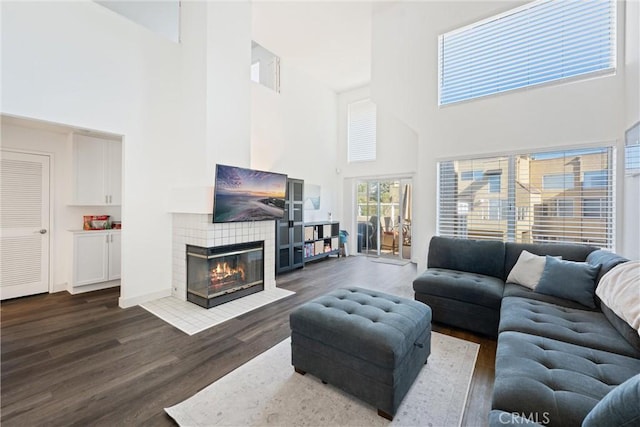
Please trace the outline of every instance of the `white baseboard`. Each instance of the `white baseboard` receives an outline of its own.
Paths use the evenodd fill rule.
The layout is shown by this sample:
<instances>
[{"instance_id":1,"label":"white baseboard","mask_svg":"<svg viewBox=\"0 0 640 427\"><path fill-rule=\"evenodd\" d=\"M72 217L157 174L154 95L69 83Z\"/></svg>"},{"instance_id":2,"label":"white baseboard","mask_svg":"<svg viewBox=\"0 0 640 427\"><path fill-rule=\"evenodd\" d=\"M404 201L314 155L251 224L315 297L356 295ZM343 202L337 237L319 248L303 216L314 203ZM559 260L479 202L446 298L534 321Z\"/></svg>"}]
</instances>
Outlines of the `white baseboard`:
<instances>
[{"instance_id":1,"label":"white baseboard","mask_svg":"<svg viewBox=\"0 0 640 427\"><path fill-rule=\"evenodd\" d=\"M67 289L69 293L73 295L92 291L110 288L120 286L121 283L120 280L114 280L112 281L102 282L93 284L76 287L71 287Z\"/></svg>"},{"instance_id":2,"label":"white baseboard","mask_svg":"<svg viewBox=\"0 0 640 427\"><path fill-rule=\"evenodd\" d=\"M119 297L119 306L122 308L127 308L142 304L150 301L166 297L171 296L171 289L170 287L164 290L146 294L141 295L133 297L127 298Z\"/></svg>"},{"instance_id":3,"label":"white baseboard","mask_svg":"<svg viewBox=\"0 0 640 427\"><path fill-rule=\"evenodd\" d=\"M69 290L68 289L68 283L66 282L62 282L64 283L52 284L49 293L55 293L65 291Z\"/></svg>"}]
</instances>

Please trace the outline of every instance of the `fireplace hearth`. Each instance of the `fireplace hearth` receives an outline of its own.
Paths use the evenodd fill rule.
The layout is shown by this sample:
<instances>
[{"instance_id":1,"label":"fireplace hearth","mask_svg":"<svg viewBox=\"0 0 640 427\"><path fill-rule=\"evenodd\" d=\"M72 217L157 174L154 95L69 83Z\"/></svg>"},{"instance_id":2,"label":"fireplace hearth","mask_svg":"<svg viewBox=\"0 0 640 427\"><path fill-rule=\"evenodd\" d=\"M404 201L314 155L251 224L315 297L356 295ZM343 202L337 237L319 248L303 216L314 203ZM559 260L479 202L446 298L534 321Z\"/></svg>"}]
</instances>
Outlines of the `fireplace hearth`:
<instances>
[{"instance_id":1,"label":"fireplace hearth","mask_svg":"<svg viewBox=\"0 0 640 427\"><path fill-rule=\"evenodd\" d=\"M187 300L206 308L210 308L254 293L264 290L264 241L252 242L205 248L200 246L186 245L187 265Z\"/></svg>"}]
</instances>

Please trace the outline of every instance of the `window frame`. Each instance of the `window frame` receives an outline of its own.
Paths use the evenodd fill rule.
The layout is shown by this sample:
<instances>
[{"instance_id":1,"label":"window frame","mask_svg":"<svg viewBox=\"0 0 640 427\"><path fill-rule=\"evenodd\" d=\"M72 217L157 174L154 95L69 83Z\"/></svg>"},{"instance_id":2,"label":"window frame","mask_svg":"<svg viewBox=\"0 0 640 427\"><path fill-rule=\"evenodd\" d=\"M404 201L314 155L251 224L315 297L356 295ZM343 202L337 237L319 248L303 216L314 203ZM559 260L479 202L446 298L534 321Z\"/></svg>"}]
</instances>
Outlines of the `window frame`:
<instances>
[{"instance_id":1,"label":"window frame","mask_svg":"<svg viewBox=\"0 0 640 427\"><path fill-rule=\"evenodd\" d=\"M437 159L437 179L436 234L445 237L500 240L510 242L523 242L538 243L544 241L590 244L614 251L616 243L616 193L617 179L616 166L616 143L610 142L544 150L528 150L524 152L515 152ZM567 168L567 161L575 162L580 171L573 171L571 175L580 181L568 190L542 190L542 177L550 171ZM462 183L460 175L471 168L500 173L505 177L500 194L489 193L487 187L478 183ZM596 171L599 167L607 172L607 186L597 188L583 188L582 181L585 171ZM583 199L599 198L598 214L585 212ZM490 208L491 199L499 199L505 204L498 219L496 207ZM523 166L526 175L522 176Z\"/></svg>"},{"instance_id":2,"label":"window frame","mask_svg":"<svg viewBox=\"0 0 640 427\"><path fill-rule=\"evenodd\" d=\"M443 51L446 37L456 36L466 31L471 31L480 27L500 22L511 16L529 12L541 4L552 2L554 0L537 0L458 28L443 33L438 36L438 79L437 83L438 89L438 107L441 108L488 97L552 85L558 85L600 77L615 75L618 65L618 8L616 0L606 0L610 5L612 11L607 15L610 29L610 46L609 51L610 61L607 67L566 76L562 76L532 83L495 90L491 92L465 96L461 98L443 102L443 95L445 66L443 58L447 55ZM498 86L507 85L502 80L494 84ZM563 52L560 57L564 56L567 52ZM504 62L508 65L513 63Z\"/></svg>"}]
</instances>

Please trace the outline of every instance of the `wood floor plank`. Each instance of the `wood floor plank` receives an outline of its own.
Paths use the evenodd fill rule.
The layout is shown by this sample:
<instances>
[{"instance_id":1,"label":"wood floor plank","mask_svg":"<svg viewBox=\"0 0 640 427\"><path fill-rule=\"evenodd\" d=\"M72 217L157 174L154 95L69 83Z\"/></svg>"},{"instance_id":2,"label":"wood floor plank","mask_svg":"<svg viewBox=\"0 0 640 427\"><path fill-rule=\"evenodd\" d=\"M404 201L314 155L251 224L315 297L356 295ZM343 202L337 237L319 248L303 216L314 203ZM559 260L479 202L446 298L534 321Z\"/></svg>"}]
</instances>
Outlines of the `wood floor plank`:
<instances>
[{"instance_id":1,"label":"wood floor plank","mask_svg":"<svg viewBox=\"0 0 640 427\"><path fill-rule=\"evenodd\" d=\"M175 425L162 409L180 402L289 336L289 314L299 305L336 288L356 285L391 293L400 289L409 289L417 272L414 264L401 266L372 262L364 257L348 257L311 263L300 269L277 277L277 286L294 291L294 295L257 309L192 336L188 336L140 307L118 308L119 288L114 288L77 295L63 293L39 295L6 301L0 303L0 353L1 357L0 420L3 426L45 425L54 426L88 425L121 426L170 426ZM463 420L465 426L486 425L494 374L496 340L434 324L435 331L479 343L480 349Z\"/></svg>"}]
</instances>

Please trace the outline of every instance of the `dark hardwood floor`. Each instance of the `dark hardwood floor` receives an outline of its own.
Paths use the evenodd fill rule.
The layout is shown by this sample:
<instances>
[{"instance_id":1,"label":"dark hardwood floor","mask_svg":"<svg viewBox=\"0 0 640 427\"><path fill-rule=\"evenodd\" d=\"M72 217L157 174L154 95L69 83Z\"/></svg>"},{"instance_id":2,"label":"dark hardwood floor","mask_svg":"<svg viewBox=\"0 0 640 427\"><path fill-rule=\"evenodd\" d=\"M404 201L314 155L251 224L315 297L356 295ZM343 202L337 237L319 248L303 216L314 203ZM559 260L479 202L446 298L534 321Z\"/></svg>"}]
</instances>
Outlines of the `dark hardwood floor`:
<instances>
[{"instance_id":1,"label":"dark hardwood floor","mask_svg":"<svg viewBox=\"0 0 640 427\"><path fill-rule=\"evenodd\" d=\"M232 370L289 336L288 314L300 304L337 287L356 285L406 295L416 274L416 265L399 266L373 262L364 257L350 257L312 263L299 270L277 277L277 286L297 292L296 294L189 337L140 307L120 309L117 304L120 290L116 288L72 296L66 293L46 294L5 301L0 305L1 327L1 390L0 421L3 426L137 425L160 426L175 425L162 409L184 400ZM496 341L469 333L435 325L432 330L480 343L480 350L462 425L486 425L493 382Z\"/></svg>"}]
</instances>

